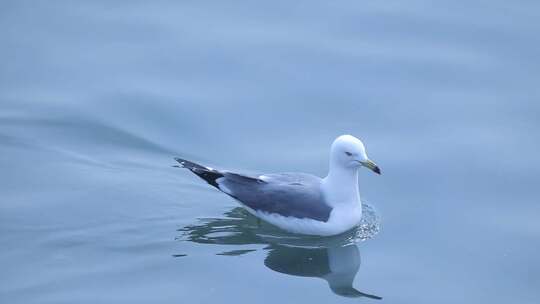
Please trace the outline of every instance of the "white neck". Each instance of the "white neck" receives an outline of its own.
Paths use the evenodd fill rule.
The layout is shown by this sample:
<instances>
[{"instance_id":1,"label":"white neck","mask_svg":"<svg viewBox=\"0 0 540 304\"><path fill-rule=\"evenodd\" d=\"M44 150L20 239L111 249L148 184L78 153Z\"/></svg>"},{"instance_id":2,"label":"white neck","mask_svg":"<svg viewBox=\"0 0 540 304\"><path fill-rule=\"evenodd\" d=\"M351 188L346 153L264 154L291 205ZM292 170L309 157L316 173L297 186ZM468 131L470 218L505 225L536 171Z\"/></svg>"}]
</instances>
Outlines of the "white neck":
<instances>
[{"instance_id":1,"label":"white neck","mask_svg":"<svg viewBox=\"0 0 540 304\"><path fill-rule=\"evenodd\" d=\"M360 198L358 186L358 168L348 168L344 167L340 164L336 163L331 160L328 176L323 179L322 184L323 192L324 192L327 203L333 206L347 204L360 204Z\"/></svg>"}]
</instances>

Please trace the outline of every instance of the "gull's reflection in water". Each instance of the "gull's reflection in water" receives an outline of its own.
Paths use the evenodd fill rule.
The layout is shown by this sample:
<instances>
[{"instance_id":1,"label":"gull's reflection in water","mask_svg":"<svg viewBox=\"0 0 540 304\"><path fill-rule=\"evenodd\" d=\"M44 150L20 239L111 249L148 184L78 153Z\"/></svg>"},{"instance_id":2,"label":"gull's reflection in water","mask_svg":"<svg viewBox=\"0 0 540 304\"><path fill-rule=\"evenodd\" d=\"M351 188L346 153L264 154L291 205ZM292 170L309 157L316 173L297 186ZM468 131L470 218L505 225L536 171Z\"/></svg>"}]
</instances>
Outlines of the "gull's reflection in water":
<instances>
[{"instance_id":1,"label":"gull's reflection in water","mask_svg":"<svg viewBox=\"0 0 540 304\"><path fill-rule=\"evenodd\" d=\"M237 208L225 213L223 218L201 219L199 223L179 229L183 234L176 239L199 243L208 244L239 245L266 245L263 249L268 252L264 262L265 266L274 271L289 275L308 277L316 277L324 279L335 294L347 297L366 297L374 299L381 299L381 297L359 291L353 287L353 282L360 267L361 262L359 249L356 243L373 237L378 231L379 226L378 219L370 205L364 205L364 219L359 227L341 235L330 237L313 237L290 234L270 225L260 221L241 208ZM257 250L249 248L215 253L221 255L237 256Z\"/></svg>"}]
</instances>

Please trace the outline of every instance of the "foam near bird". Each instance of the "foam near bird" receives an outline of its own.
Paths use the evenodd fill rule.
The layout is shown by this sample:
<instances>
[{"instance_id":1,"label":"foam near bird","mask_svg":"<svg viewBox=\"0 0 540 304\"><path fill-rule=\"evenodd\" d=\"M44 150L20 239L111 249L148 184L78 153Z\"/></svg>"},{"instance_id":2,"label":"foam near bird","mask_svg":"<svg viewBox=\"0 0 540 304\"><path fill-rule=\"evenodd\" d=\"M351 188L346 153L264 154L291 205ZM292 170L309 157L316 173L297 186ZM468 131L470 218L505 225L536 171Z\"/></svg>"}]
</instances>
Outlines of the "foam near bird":
<instances>
[{"instance_id":1,"label":"foam near bird","mask_svg":"<svg viewBox=\"0 0 540 304\"><path fill-rule=\"evenodd\" d=\"M301 234L325 236L340 234L358 225L362 216L362 208L358 186L358 170L362 167L368 168L377 174L381 173L379 167L368 158L364 144L356 137L349 135L342 135L335 140L331 147L329 171L327 176L323 178L304 173L285 173L265 174L258 176L249 176L228 171L219 170L203 166L187 160L174 158L180 163L180 167L186 168L219 190L237 200L248 212L265 221L287 231Z\"/></svg>"}]
</instances>

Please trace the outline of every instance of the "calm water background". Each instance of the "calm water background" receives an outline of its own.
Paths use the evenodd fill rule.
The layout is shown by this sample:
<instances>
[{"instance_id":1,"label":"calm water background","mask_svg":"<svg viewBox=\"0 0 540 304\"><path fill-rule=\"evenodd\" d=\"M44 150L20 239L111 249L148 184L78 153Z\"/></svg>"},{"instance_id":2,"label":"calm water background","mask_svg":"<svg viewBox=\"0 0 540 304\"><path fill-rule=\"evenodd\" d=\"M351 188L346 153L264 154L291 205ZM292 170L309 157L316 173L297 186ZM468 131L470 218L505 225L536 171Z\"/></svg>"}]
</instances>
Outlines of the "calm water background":
<instances>
[{"instance_id":1,"label":"calm water background","mask_svg":"<svg viewBox=\"0 0 540 304\"><path fill-rule=\"evenodd\" d=\"M352 300L334 293L321 278L334 263L351 263L353 286L363 292L378 295L387 303L540 303L540 156L540 88L540 1L423 1L263 2L215 1L1 1L0 14L0 303L324 303L377 302L367 298ZM321 249L295 248L261 238L258 223L235 208L237 204L186 172L171 167L173 156L181 156L219 167L251 172L303 171L325 176L330 142L341 133L351 133L365 140L370 155L383 169L382 177L363 170L359 182L363 199L375 208L380 220L380 232L372 239L351 246L327 245Z\"/></svg>"}]
</instances>

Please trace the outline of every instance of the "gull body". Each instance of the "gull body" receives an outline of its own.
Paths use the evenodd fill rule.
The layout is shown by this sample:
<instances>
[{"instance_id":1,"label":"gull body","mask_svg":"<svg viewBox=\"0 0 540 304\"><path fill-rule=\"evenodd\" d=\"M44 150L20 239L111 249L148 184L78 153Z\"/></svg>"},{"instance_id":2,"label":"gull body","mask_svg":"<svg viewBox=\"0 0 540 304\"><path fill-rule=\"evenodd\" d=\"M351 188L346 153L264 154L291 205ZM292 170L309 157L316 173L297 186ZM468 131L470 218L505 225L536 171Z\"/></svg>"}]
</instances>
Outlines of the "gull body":
<instances>
[{"instance_id":1,"label":"gull body","mask_svg":"<svg viewBox=\"0 0 540 304\"><path fill-rule=\"evenodd\" d=\"M222 171L200 165L180 158L176 158L181 167L187 168L216 188L235 199L249 212L255 216L286 231L302 234L326 236L340 234L358 225L362 216L362 208L358 186L358 169L365 166L380 175L380 169L367 156L363 143L352 135L342 135L333 142L330 153L329 172L325 178L303 173L288 173L266 174L255 176L249 176L227 171Z\"/></svg>"}]
</instances>

